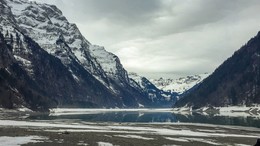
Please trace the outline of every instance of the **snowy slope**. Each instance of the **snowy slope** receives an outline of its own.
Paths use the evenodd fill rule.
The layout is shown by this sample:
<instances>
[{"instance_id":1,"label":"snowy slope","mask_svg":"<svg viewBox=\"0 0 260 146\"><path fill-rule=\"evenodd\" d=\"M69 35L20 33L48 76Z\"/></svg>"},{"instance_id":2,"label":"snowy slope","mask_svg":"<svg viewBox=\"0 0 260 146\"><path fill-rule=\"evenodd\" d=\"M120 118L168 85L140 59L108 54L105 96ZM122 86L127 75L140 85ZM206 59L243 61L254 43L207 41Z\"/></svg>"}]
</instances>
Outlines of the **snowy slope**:
<instances>
[{"instance_id":1,"label":"snowy slope","mask_svg":"<svg viewBox=\"0 0 260 146\"><path fill-rule=\"evenodd\" d=\"M66 65L70 64L72 60L76 60L79 63L88 71L93 75L102 83L110 89L114 91L110 84L110 79L117 82L124 83L124 84L129 82L126 72L121 64L119 59L113 54L107 51L102 47L95 45L93 45L84 38L75 24L69 23L67 19L63 16L61 11L55 6L51 5L32 2L25 0L8 0L8 6L10 7L17 25L21 28L22 32L28 35L50 54L51 54L59 58ZM62 46L56 43L60 40L64 42ZM71 69L73 76L77 79L75 74Z\"/></svg>"},{"instance_id":2,"label":"snowy slope","mask_svg":"<svg viewBox=\"0 0 260 146\"><path fill-rule=\"evenodd\" d=\"M194 75L183 77L176 79L166 79L162 78L156 79L150 79L151 82L157 87L162 90L167 91L176 92L180 95L184 93L186 91L190 89L201 82L207 77L210 75L207 73L203 73L205 74L195 75Z\"/></svg>"}]
</instances>

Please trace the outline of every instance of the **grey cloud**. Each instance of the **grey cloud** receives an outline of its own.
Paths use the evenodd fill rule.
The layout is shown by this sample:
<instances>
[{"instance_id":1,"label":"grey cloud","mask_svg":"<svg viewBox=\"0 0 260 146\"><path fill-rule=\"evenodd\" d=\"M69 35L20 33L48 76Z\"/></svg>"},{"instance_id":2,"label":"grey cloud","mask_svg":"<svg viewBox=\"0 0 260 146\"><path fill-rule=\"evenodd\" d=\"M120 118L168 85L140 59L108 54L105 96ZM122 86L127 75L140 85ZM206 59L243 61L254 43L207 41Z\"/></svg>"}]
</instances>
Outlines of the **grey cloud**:
<instances>
[{"instance_id":1,"label":"grey cloud","mask_svg":"<svg viewBox=\"0 0 260 146\"><path fill-rule=\"evenodd\" d=\"M69 1L63 0L63 1L68 4L66 6L69 11L71 10L77 19L76 21L80 22L89 21L94 21L102 19L107 19L111 21L114 23L130 24L132 25L140 22L141 23L145 21L148 21L156 15L156 13L162 9L163 9L162 4L160 0L77 0L77 2L73 1Z\"/></svg>"},{"instance_id":2,"label":"grey cloud","mask_svg":"<svg viewBox=\"0 0 260 146\"><path fill-rule=\"evenodd\" d=\"M258 15L260 11L260 0L254 0L191 0L77 0L73 1L69 0L37 0L44 2L55 4L61 9L66 17L72 22L77 23L81 31L90 42L105 46L105 48L119 56L124 66L130 71L137 72L148 75L153 73L178 74L191 74L196 73L211 72L228 57L232 55L234 51L238 49L259 31L260 20Z\"/></svg>"}]
</instances>

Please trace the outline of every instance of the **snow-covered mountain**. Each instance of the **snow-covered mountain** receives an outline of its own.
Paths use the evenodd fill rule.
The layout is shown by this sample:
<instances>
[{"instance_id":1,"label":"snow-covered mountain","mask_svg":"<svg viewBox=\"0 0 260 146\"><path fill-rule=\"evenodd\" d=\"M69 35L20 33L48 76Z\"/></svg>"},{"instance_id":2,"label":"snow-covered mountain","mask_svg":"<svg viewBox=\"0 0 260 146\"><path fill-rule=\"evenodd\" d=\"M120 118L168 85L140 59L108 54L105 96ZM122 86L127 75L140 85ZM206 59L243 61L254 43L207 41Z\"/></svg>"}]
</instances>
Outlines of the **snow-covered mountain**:
<instances>
[{"instance_id":1,"label":"snow-covered mountain","mask_svg":"<svg viewBox=\"0 0 260 146\"><path fill-rule=\"evenodd\" d=\"M129 72L129 77L131 85L137 89L141 89L141 92L143 92L147 94L147 95L154 103L156 105L159 107L170 107L175 103L177 94L173 92L166 91L159 89L152 83L146 78L139 75L131 72L130 74Z\"/></svg>"},{"instance_id":2,"label":"snow-covered mountain","mask_svg":"<svg viewBox=\"0 0 260 146\"><path fill-rule=\"evenodd\" d=\"M167 79L163 78L155 79L150 79L151 82L158 88L165 91L175 92L179 94L180 95L184 93L192 88L196 85L202 82L205 78L209 76L208 72L203 74L197 75L192 75L184 77L181 77L177 79Z\"/></svg>"},{"instance_id":3,"label":"snow-covered mountain","mask_svg":"<svg viewBox=\"0 0 260 146\"><path fill-rule=\"evenodd\" d=\"M133 86L129 79L127 71L123 67L118 57L111 53L106 51L103 47L91 44L80 32L76 25L68 22L59 9L53 5L37 3L26 0L0 0L0 32L2 35L1 46L2 52L8 52L9 56L2 57L2 61L7 59L9 63L2 65L3 74L10 73L9 76L15 81L20 82L19 73L24 72L23 82L19 86L16 84L12 84L10 78L4 78L6 87L10 93L5 90L2 91L6 93L6 101L13 106L21 104L25 106L35 106L34 108L54 106L69 106L98 107L137 107L141 104L147 107L152 106L156 106L154 102L141 87ZM23 99L23 102L14 103L12 99ZM31 99L31 96L37 93L38 99ZM19 66L20 70L12 69L15 64ZM4 103L0 101L0 107ZM34 103L37 101L42 101L37 104ZM9 93L12 98L7 97Z\"/></svg>"},{"instance_id":4,"label":"snow-covered mountain","mask_svg":"<svg viewBox=\"0 0 260 146\"><path fill-rule=\"evenodd\" d=\"M88 71L97 79L100 81L113 92L118 92L114 88L110 83L109 79L115 80L121 83L128 83L129 81L126 72L122 66L118 58L113 54L105 50L104 47L93 45L84 38L75 24L69 23L67 19L63 16L61 11L54 5L42 4L26 1L28 0L8 0L8 5L11 10L16 23L22 32L30 37L35 41L46 51L50 54L58 58L66 65L70 64L72 61L76 61L81 65ZM76 80L78 78L72 70L71 71ZM11 29L9 32L13 31Z\"/></svg>"}]
</instances>

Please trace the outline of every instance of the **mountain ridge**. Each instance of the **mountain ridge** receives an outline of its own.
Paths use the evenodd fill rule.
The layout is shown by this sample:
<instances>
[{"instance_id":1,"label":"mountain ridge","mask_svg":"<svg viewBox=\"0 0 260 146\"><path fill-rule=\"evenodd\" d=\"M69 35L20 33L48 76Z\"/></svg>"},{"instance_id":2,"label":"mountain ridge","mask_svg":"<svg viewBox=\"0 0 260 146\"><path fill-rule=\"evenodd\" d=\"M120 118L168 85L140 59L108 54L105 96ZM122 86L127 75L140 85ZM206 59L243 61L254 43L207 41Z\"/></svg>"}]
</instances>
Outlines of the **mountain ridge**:
<instances>
[{"instance_id":1,"label":"mountain ridge","mask_svg":"<svg viewBox=\"0 0 260 146\"><path fill-rule=\"evenodd\" d=\"M188 106L192 106L195 108L199 108L205 106L219 106L242 105L251 105L260 103L260 53L260 32L258 32L256 36L252 38L243 46L238 50L229 58L214 71L209 77L205 79L203 83L198 86L191 92L176 103L175 107Z\"/></svg>"},{"instance_id":2,"label":"mountain ridge","mask_svg":"<svg viewBox=\"0 0 260 146\"><path fill-rule=\"evenodd\" d=\"M180 95L185 94L185 92L187 92L193 87L199 84L208 76L209 76L209 73L202 73L204 74L192 75L187 76L176 78L178 79L166 78L162 78L162 77L158 79L150 79L151 82L160 89L165 91L169 91L178 93Z\"/></svg>"}]
</instances>

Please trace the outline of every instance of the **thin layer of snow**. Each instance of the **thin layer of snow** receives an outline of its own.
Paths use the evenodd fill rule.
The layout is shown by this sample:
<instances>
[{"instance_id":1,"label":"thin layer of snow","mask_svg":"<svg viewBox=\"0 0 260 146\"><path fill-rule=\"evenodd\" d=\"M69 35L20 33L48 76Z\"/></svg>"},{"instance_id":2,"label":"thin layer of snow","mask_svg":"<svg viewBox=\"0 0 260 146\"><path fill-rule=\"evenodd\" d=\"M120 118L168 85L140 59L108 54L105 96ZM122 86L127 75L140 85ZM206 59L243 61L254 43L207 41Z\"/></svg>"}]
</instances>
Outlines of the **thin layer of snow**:
<instances>
[{"instance_id":1,"label":"thin layer of snow","mask_svg":"<svg viewBox=\"0 0 260 146\"><path fill-rule=\"evenodd\" d=\"M84 62L86 59L82 52L81 51L77 49L77 50L74 51L74 53L77 58L80 62Z\"/></svg>"},{"instance_id":2,"label":"thin layer of snow","mask_svg":"<svg viewBox=\"0 0 260 146\"><path fill-rule=\"evenodd\" d=\"M183 107L177 108L173 108L172 111L175 112L191 112L192 111L192 107L185 106Z\"/></svg>"},{"instance_id":3,"label":"thin layer of snow","mask_svg":"<svg viewBox=\"0 0 260 146\"><path fill-rule=\"evenodd\" d=\"M128 138L140 139L145 140L152 140L155 138L150 138L137 135L113 135L117 137Z\"/></svg>"},{"instance_id":4,"label":"thin layer of snow","mask_svg":"<svg viewBox=\"0 0 260 146\"><path fill-rule=\"evenodd\" d=\"M97 142L98 146L113 146L113 144L112 143L104 142Z\"/></svg>"},{"instance_id":5,"label":"thin layer of snow","mask_svg":"<svg viewBox=\"0 0 260 146\"><path fill-rule=\"evenodd\" d=\"M129 78L133 79L143 90L145 88L144 84L143 86L142 77L135 73L131 73L133 72L129 73L128 74Z\"/></svg>"},{"instance_id":6,"label":"thin layer of snow","mask_svg":"<svg viewBox=\"0 0 260 146\"><path fill-rule=\"evenodd\" d=\"M0 120L0 126L5 126L3 127L9 126L16 127L29 128L27 127L52 128L61 128L63 129L59 130L56 129L51 132L60 132L61 130L73 132L93 132L112 133L133 134L145 134L156 135L173 136L206 137L231 137L252 138L259 138L260 134L246 134L222 133L213 133L207 132L193 131L192 129L188 130L182 129L172 129L160 128L152 126L142 127L144 126L138 126L136 127L135 125L131 126L130 125L126 126L114 125L102 125L80 124L78 125L74 124L58 123L36 122L19 121L9 120ZM254 130L252 131L258 130L255 128L253 129L254 128L244 127L220 126L218 127L223 127L231 129L241 129ZM213 126L217 127L216 125L212 125L213 128Z\"/></svg>"},{"instance_id":7,"label":"thin layer of snow","mask_svg":"<svg viewBox=\"0 0 260 146\"><path fill-rule=\"evenodd\" d=\"M239 106L230 106L226 107L216 107L216 109L217 109L221 112L243 112L248 111L252 108L260 108L260 107L253 107Z\"/></svg>"},{"instance_id":8,"label":"thin layer of snow","mask_svg":"<svg viewBox=\"0 0 260 146\"><path fill-rule=\"evenodd\" d=\"M190 141L202 142L200 143L206 143L212 145L222 145L222 144L214 142L213 140L209 140L200 138L182 138Z\"/></svg>"},{"instance_id":9,"label":"thin layer of snow","mask_svg":"<svg viewBox=\"0 0 260 146\"><path fill-rule=\"evenodd\" d=\"M164 137L165 139L174 141L183 142L189 142L189 140L181 138L176 138L168 137Z\"/></svg>"},{"instance_id":10,"label":"thin layer of snow","mask_svg":"<svg viewBox=\"0 0 260 146\"><path fill-rule=\"evenodd\" d=\"M33 111L25 107L21 108L19 108L16 110L23 112L31 112Z\"/></svg>"},{"instance_id":11,"label":"thin layer of snow","mask_svg":"<svg viewBox=\"0 0 260 146\"><path fill-rule=\"evenodd\" d=\"M88 144L83 141L79 141L77 144L77 145L82 146L88 146Z\"/></svg>"},{"instance_id":12,"label":"thin layer of snow","mask_svg":"<svg viewBox=\"0 0 260 146\"><path fill-rule=\"evenodd\" d=\"M252 145L242 144L234 144L234 146L250 146Z\"/></svg>"},{"instance_id":13,"label":"thin layer of snow","mask_svg":"<svg viewBox=\"0 0 260 146\"><path fill-rule=\"evenodd\" d=\"M209 107L206 107L202 108L202 110L203 112L209 109L207 108Z\"/></svg>"},{"instance_id":14,"label":"thin layer of snow","mask_svg":"<svg viewBox=\"0 0 260 146\"><path fill-rule=\"evenodd\" d=\"M24 68L25 66L25 70L26 69L28 73L33 74L32 64L31 61L28 60L16 55L14 55L14 57L17 61L21 63Z\"/></svg>"},{"instance_id":15,"label":"thin layer of snow","mask_svg":"<svg viewBox=\"0 0 260 146\"><path fill-rule=\"evenodd\" d=\"M50 115L53 116L67 115L80 114L96 113L105 112L136 112L140 112L138 111L145 112L170 112L173 110L170 108L152 109L147 108L131 109L121 109L117 108L113 109L95 109L79 108L53 108L55 109L50 109L51 113Z\"/></svg>"},{"instance_id":16,"label":"thin layer of snow","mask_svg":"<svg viewBox=\"0 0 260 146\"><path fill-rule=\"evenodd\" d=\"M15 55L14 56L16 60L21 62L22 63L26 66L31 66L31 62L30 61L23 58L19 56Z\"/></svg>"},{"instance_id":17,"label":"thin layer of snow","mask_svg":"<svg viewBox=\"0 0 260 146\"><path fill-rule=\"evenodd\" d=\"M22 121L6 120L0 120L0 126L9 126L26 127L41 127L58 128L67 128L84 129L100 129L105 130L109 128L99 126L87 125L78 125L62 124L56 124L44 122L36 122Z\"/></svg>"},{"instance_id":18,"label":"thin layer of snow","mask_svg":"<svg viewBox=\"0 0 260 146\"><path fill-rule=\"evenodd\" d=\"M199 109L193 110L192 107L185 106L183 107L177 108L173 108L172 112L173 111L175 113L181 113L185 115L185 111L186 113L189 112L196 112L204 115L208 115L208 112L211 112L211 110L215 111L214 116L218 116L235 117L251 117L260 118L260 107L259 105L255 105L253 106L248 107L244 106L237 106L219 107L202 107ZM193 113L189 113L191 114Z\"/></svg>"},{"instance_id":19,"label":"thin layer of snow","mask_svg":"<svg viewBox=\"0 0 260 146\"><path fill-rule=\"evenodd\" d=\"M168 137L164 137L165 139L174 141L183 142L191 142L196 141L197 142L206 143L212 145L222 145L222 144L215 142L214 141L210 139L211 140L199 138L192 138L182 137L176 138Z\"/></svg>"},{"instance_id":20,"label":"thin layer of snow","mask_svg":"<svg viewBox=\"0 0 260 146\"><path fill-rule=\"evenodd\" d=\"M238 117L259 117L260 119L260 107L258 106L249 107L243 106L230 106L228 107L215 107L215 109L219 110L219 114L217 114L217 116L221 116ZM257 111L258 112L253 112L253 111Z\"/></svg>"},{"instance_id":21,"label":"thin layer of snow","mask_svg":"<svg viewBox=\"0 0 260 146\"><path fill-rule=\"evenodd\" d=\"M138 107L141 108L145 107L143 106L145 105L143 105L139 103L138 102Z\"/></svg>"},{"instance_id":22,"label":"thin layer of snow","mask_svg":"<svg viewBox=\"0 0 260 146\"><path fill-rule=\"evenodd\" d=\"M1 137L0 138L0 145L5 146L18 146L23 145L29 143L33 143L44 142L42 141L49 139L45 137L35 136L23 136L13 137L3 136Z\"/></svg>"},{"instance_id":23,"label":"thin layer of snow","mask_svg":"<svg viewBox=\"0 0 260 146\"><path fill-rule=\"evenodd\" d=\"M211 129L210 130L206 129L196 129L197 131L206 132L214 133L219 132L225 133L227 131L225 130L217 130L213 129L215 130Z\"/></svg>"},{"instance_id":24,"label":"thin layer of snow","mask_svg":"<svg viewBox=\"0 0 260 146\"><path fill-rule=\"evenodd\" d=\"M170 101L171 99L171 95L161 94L164 98L165 96L165 100Z\"/></svg>"}]
</instances>

